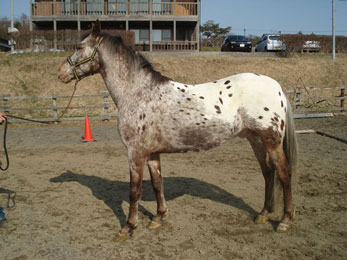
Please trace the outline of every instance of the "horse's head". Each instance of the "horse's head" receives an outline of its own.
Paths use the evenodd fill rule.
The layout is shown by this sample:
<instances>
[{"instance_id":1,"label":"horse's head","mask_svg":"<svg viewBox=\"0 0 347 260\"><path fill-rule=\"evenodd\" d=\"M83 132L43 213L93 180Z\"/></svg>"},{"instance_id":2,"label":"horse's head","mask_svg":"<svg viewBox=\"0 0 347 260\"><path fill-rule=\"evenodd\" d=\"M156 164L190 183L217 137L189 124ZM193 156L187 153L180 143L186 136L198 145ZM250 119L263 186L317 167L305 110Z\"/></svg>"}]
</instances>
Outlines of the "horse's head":
<instances>
[{"instance_id":1,"label":"horse's head","mask_svg":"<svg viewBox=\"0 0 347 260\"><path fill-rule=\"evenodd\" d=\"M83 78L98 72L100 67L99 61L98 48L102 42L103 38L100 34L101 27L98 19L93 26L92 32L80 42L77 46L76 51L63 62L60 66L58 72L58 78L61 82L68 83L74 79L79 80Z\"/></svg>"}]
</instances>

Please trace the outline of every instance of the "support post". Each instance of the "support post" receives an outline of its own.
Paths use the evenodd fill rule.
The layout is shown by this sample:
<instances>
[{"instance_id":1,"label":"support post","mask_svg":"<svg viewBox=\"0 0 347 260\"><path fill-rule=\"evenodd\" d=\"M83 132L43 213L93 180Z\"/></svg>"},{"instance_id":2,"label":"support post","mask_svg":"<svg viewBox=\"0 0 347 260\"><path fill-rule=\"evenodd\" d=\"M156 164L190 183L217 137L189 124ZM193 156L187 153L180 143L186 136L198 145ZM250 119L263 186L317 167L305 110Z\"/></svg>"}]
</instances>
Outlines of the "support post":
<instances>
[{"instance_id":1,"label":"support post","mask_svg":"<svg viewBox=\"0 0 347 260\"><path fill-rule=\"evenodd\" d=\"M109 114L109 107L107 101L108 103L108 97L109 95L107 91L101 91L101 94L103 94L103 113L102 120L110 120L111 118Z\"/></svg>"},{"instance_id":2,"label":"support post","mask_svg":"<svg viewBox=\"0 0 347 260\"><path fill-rule=\"evenodd\" d=\"M344 112L344 103L345 99L344 101L345 95L345 87L343 87L341 88L341 92L340 96L341 98L340 102L341 112Z\"/></svg>"},{"instance_id":3,"label":"support post","mask_svg":"<svg viewBox=\"0 0 347 260\"><path fill-rule=\"evenodd\" d=\"M295 97L296 95L295 100L295 107L296 109L300 107L301 105L301 98L300 100L301 91L299 90L295 92Z\"/></svg>"},{"instance_id":4,"label":"support post","mask_svg":"<svg viewBox=\"0 0 347 260\"><path fill-rule=\"evenodd\" d=\"M177 37L176 39L177 29L177 23L175 19L173 22L173 40L174 44L173 49L176 50L176 45Z\"/></svg>"},{"instance_id":5,"label":"support post","mask_svg":"<svg viewBox=\"0 0 347 260\"><path fill-rule=\"evenodd\" d=\"M197 2L197 10L196 10L198 15L196 35L197 49L196 51L200 51L200 33L201 17L201 1L199 0Z\"/></svg>"},{"instance_id":6,"label":"support post","mask_svg":"<svg viewBox=\"0 0 347 260\"><path fill-rule=\"evenodd\" d=\"M150 52L154 51L153 50L152 37L153 23L151 19L150 22L150 31L149 29L150 35L149 34L150 38L149 41L150 39Z\"/></svg>"},{"instance_id":7,"label":"support post","mask_svg":"<svg viewBox=\"0 0 347 260\"><path fill-rule=\"evenodd\" d=\"M57 22L54 18L53 24L54 30L54 48L56 51L57 47Z\"/></svg>"},{"instance_id":8,"label":"support post","mask_svg":"<svg viewBox=\"0 0 347 260\"><path fill-rule=\"evenodd\" d=\"M80 16L81 12L81 0L78 0L78 4L77 2L78 8L78 21L77 19L78 25L77 24L78 30L78 40L80 40L81 36L81 23L80 19L81 20Z\"/></svg>"},{"instance_id":9,"label":"support post","mask_svg":"<svg viewBox=\"0 0 347 260\"><path fill-rule=\"evenodd\" d=\"M78 19L77 24L78 36L77 43L78 43L81 37L81 23L80 19Z\"/></svg>"},{"instance_id":10,"label":"support post","mask_svg":"<svg viewBox=\"0 0 347 260\"><path fill-rule=\"evenodd\" d=\"M30 47L31 51L33 49L33 45L32 32L33 28L32 15L33 15L32 12L33 7L32 0L30 0L30 19L29 23L30 39Z\"/></svg>"},{"instance_id":11,"label":"support post","mask_svg":"<svg viewBox=\"0 0 347 260\"><path fill-rule=\"evenodd\" d=\"M58 115L57 102L57 97L55 93L53 93L52 96L53 113L54 120L57 120L58 119Z\"/></svg>"},{"instance_id":12,"label":"support post","mask_svg":"<svg viewBox=\"0 0 347 260\"><path fill-rule=\"evenodd\" d=\"M7 94L3 94L5 95L2 95L2 101L4 109L5 114L8 113L9 113L9 109L10 107L8 103L8 97L11 95Z\"/></svg>"},{"instance_id":13,"label":"support post","mask_svg":"<svg viewBox=\"0 0 347 260\"><path fill-rule=\"evenodd\" d=\"M14 26L14 13L13 0L11 0L11 28L10 26L11 30L11 52L15 51L14 50L14 41L13 36L14 30L13 32Z\"/></svg>"},{"instance_id":14,"label":"support post","mask_svg":"<svg viewBox=\"0 0 347 260\"><path fill-rule=\"evenodd\" d=\"M335 58L335 0L332 0L332 59L334 62Z\"/></svg>"}]
</instances>

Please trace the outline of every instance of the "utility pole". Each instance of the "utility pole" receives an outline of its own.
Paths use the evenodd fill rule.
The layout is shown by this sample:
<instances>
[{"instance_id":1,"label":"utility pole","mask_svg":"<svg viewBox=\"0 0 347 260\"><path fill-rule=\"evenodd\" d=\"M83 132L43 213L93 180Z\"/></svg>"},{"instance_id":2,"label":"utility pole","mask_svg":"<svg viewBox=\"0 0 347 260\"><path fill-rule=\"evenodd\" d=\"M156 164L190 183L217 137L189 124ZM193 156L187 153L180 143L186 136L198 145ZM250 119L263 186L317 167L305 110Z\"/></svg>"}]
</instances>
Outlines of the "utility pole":
<instances>
[{"instance_id":1,"label":"utility pole","mask_svg":"<svg viewBox=\"0 0 347 260\"><path fill-rule=\"evenodd\" d=\"M14 44L13 35L14 21L14 17L13 4L13 0L11 0L11 50L13 53L14 49Z\"/></svg>"},{"instance_id":2,"label":"utility pole","mask_svg":"<svg viewBox=\"0 0 347 260\"><path fill-rule=\"evenodd\" d=\"M14 49L14 46L16 43L13 37L14 33L18 33L18 29L14 28L14 12L13 1L15 0L11 0L11 25L12 26L8 27L8 33L11 34L11 38L9 42L9 45L11 45L11 50L13 53Z\"/></svg>"},{"instance_id":3,"label":"utility pole","mask_svg":"<svg viewBox=\"0 0 347 260\"><path fill-rule=\"evenodd\" d=\"M335 60L336 48L335 50L336 44L336 40L335 42L336 38L335 40L336 37L335 32L335 0L332 0L332 57L333 61ZM347 1L345 0L337 0L340 1Z\"/></svg>"},{"instance_id":4,"label":"utility pole","mask_svg":"<svg viewBox=\"0 0 347 260\"><path fill-rule=\"evenodd\" d=\"M334 62L335 59L335 0L332 0L332 58Z\"/></svg>"}]
</instances>

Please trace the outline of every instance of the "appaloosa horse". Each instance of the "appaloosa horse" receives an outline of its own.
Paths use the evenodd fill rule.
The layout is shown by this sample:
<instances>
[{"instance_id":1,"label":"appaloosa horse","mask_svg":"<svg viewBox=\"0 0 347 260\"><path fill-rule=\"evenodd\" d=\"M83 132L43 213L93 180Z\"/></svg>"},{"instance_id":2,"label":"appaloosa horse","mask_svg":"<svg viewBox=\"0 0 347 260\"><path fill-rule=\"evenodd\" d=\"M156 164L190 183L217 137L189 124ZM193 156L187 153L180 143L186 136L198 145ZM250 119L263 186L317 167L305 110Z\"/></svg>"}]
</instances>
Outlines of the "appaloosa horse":
<instances>
[{"instance_id":1,"label":"appaloosa horse","mask_svg":"<svg viewBox=\"0 0 347 260\"><path fill-rule=\"evenodd\" d=\"M100 31L100 24L98 20L93 26L92 32L79 43L77 49L59 68L58 77L60 81L67 83L74 79L78 80L95 73L101 74L110 94L118 109L118 130L122 141L127 148L130 172L130 208L126 226L120 232L121 237L127 238L137 226L138 212L138 204L141 194L144 167L147 161L157 202L157 212L149 227L158 228L168 213L163 192L163 182L160 163L160 153L169 153L205 150L216 146L235 136L243 137L248 139L259 162L265 179L265 201L263 209L256 219L256 223L264 223L269 219L268 214L274 210L275 189L283 187L284 205L283 217L276 230L283 231L288 230L290 221L294 216L291 187L291 178L296 159L296 138L291 107L280 85L274 80L268 77L252 73L245 73L232 76L212 82L196 85L184 84L173 81L154 70L148 61L123 43L121 37L113 37ZM280 185L275 185L277 176L280 181Z\"/></svg>"}]
</instances>

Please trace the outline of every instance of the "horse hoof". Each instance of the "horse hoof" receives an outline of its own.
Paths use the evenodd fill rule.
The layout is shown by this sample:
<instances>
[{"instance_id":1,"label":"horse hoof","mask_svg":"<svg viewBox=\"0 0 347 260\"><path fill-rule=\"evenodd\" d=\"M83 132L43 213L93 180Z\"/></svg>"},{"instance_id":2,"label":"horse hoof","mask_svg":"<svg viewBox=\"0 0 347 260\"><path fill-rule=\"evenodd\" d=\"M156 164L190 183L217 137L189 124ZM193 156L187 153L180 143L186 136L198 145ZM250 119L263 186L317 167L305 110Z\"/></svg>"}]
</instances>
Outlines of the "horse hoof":
<instances>
[{"instance_id":1,"label":"horse hoof","mask_svg":"<svg viewBox=\"0 0 347 260\"><path fill-rule=\"evenodd\" d=\"M130 240L130 235L129 234L119 233L119 236L118 241L120 242L124 242L128 240L129 238Z\"/></svg>"},{"instance_id":2,"label":"horse hoof","mask_svg":"<svg viewBox=\"0 0 347 260\"><path fill-rule=\"evenodd\" d=\"M255 220L255 223L258 224L263 224L268 222L269 218L269 217L259 214Z\"/></svg>"},{"instance_id":3,"label":"horse hoof","mask_svg":"<svg viewBox=\"0 0 347 260\"><path fill-rule=\"evenodd\" d=\"M279 232L288 232L290 228L290 225L285 223L280 223L277 227L276 231Z\"/></svg>"},{"instance_id":4,"label":"horse hoof","mask_svg":"<svg viewBox=\"0 0 347 260\"><path fill-rule=\"evenodd\" d=\"M162 220L166 220L168 217L168 209L163 215L161 219Z\"/></svg>"},{"instance_id":5,"label":"horse hoof","mask_svg":"<svg viewBox=\"0 0 347 260\"><path fill-rule=\"evenodd\" d=\"M149 229L155 229L161 226L162 224L156 221L151 221L151 222L148 226Z\"/></svg>"},{"instance_id":6,"label":"horse hoof","mask_svg":"<svg viewBox=\"0 0 347 260\"><path fill-rule=\"evenodd\" d=\"M161 215L159 214L154 218L153 219L149 225L148 226L149 229L155 229L161 226L162 225L162 221L167 219L168 217L168 211L167 211Z\"/></svg>"}]
</instances>

